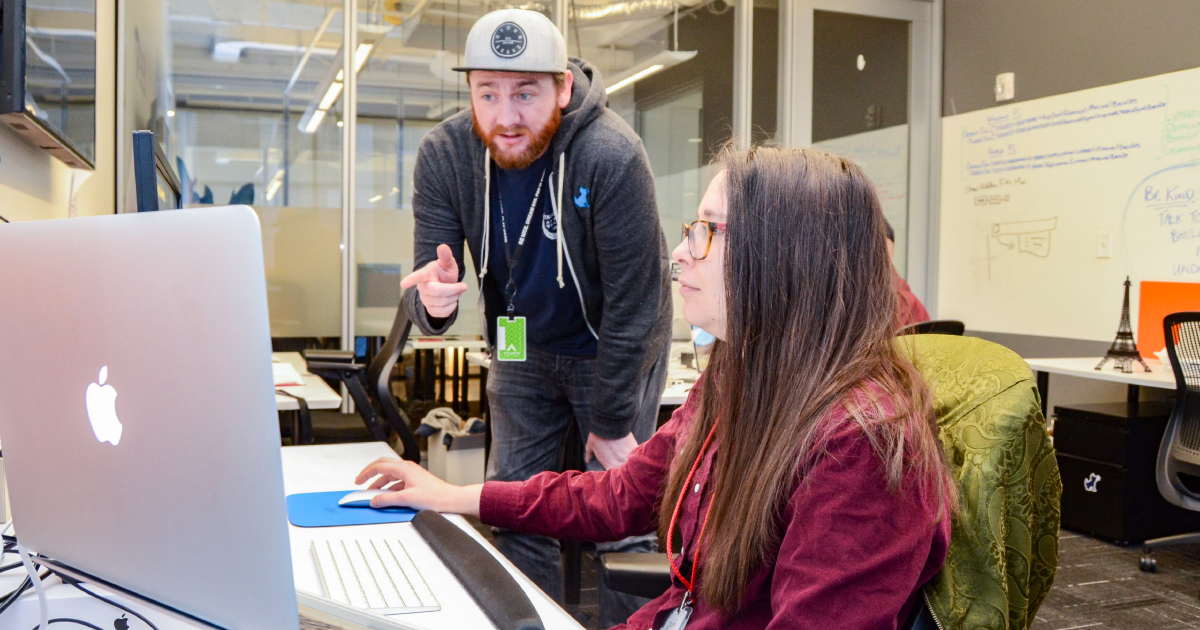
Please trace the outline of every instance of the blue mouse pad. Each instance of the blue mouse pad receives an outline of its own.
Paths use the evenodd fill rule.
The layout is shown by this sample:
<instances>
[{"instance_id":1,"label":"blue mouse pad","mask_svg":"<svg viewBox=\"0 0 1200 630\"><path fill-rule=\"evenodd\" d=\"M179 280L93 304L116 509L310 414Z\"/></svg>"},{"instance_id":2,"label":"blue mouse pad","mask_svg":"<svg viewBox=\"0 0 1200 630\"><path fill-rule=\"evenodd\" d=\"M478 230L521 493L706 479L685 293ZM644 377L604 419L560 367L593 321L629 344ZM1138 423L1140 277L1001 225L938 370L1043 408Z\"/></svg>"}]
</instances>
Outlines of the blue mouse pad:
<instances>
[{"instance_id":1,"label":"blue mouse pad","mask_svg":"<svg viewBox=\"0 0 1200 630\"><path fill-rule=\"evenodd\" d=\"M307 493L288 495L286 499L289 521L297 527L323 527L399 523L411 521L418 511L407 508L396 508L374 509L367 507L344 507L338 505L338 500L353 491L335 491L329 492Z\"/></svg>"}]
</instances>

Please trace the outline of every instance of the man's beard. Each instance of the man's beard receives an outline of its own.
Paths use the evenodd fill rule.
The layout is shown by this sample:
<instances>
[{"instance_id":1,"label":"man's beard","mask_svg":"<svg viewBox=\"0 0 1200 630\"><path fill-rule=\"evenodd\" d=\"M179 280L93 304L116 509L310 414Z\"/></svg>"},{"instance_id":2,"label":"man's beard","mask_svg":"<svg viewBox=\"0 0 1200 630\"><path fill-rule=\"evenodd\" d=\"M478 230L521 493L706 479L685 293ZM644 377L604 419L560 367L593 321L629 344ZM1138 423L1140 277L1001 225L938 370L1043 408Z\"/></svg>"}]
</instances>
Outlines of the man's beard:
<instances>
[{"instance_id":1,"label":"man's beard","mask_svg":"<svg viewBox=\"0 0 1200 630\"><path fill-rule=\"evenodd\" d=\"M551 118L538 134L523 126L510 128L497 125L493 127L490 133L485 133L479 125L478 119L473 116L474 131L490 150L492 158L501 169L523 169L528 167L543 154L552 141L561 123L561 112L558 108L554 108ZM508 154L502 151L495 142L496 136L506 133L519 133L531 139L526 149L515 155Z\"/></svg>"}]
</instances>

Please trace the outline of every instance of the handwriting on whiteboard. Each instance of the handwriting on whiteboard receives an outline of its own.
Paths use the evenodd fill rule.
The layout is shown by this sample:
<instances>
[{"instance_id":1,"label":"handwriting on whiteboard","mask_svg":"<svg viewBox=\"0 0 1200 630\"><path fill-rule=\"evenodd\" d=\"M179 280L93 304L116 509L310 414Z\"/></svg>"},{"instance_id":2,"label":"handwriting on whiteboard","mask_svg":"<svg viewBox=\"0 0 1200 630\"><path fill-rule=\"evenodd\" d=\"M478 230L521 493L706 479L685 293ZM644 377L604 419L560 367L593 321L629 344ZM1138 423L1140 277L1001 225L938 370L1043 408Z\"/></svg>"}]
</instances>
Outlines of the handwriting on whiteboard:
<instances>
[{"instance_id":1,"label":"handwriting on whiteboard","mask_svg":"<svg viewBox=\"0 0 1200 630\"><path fill-rule=\"evenodd\" d=\"M1171 166L1157 171L1141 181L1130 194L1123 219L1124 242L1139 243L1139 247L1125 247L1125 254L1137 274L1143 277L1176 277L1183 281L1195 281L1200 278L1200 163L1190 162Z\"/></svg>"},{"instance_id":2,"label":"handwriting on whiteboard","mask_svg":"<svg viewBox=\"0 0 1200 630\"><path fill-rule=\"evenodd\" d=\"M988 265L989 281L991 277L991 264L994 259L993 250L1000 254L1014 251L1019 254L1027 254L1041 258L1049 257L1051 250L1051 234L1056 229L1058 217L1040 220L993 223L988 233Z\"/></svg>"}]
</instances>

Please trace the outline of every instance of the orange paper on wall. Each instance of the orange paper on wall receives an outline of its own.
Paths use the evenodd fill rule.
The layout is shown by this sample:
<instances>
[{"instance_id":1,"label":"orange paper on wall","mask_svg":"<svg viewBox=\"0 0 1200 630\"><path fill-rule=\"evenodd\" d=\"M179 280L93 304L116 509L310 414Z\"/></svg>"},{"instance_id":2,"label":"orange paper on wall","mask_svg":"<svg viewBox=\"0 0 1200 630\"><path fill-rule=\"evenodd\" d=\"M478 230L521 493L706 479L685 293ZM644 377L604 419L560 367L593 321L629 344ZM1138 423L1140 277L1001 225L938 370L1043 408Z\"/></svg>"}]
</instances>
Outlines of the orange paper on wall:
<instances>
[{"instance_id":1,"label":"orange paper on wall","mask_svg":"<svg viewBox=\"0 0 1200 630\"><path fill-rule=\"evenodd\" d=\"M1140 285L1138 332L1136 340L1140 355L1145 358L1155 358L1154 352L1164 349L1163 320L1167 314L1184 311L1200 311L1200 283L1161 282L1143 281Z\"/></svg>"}]
</instances>

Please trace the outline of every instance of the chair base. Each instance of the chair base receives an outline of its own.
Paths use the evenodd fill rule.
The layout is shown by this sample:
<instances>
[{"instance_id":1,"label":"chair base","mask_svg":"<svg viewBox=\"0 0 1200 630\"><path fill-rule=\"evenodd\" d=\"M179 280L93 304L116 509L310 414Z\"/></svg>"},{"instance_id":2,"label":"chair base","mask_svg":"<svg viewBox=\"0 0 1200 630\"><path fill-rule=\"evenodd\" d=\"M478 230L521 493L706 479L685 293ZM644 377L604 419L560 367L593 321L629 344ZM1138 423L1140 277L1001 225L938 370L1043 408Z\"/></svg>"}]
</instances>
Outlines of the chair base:
<instances>
[{"instance_id":1,"label":"chair base","mask_svg":"<svg viewBox=\"0 0 1200 630\"><path fill-rule=\"evenodd\" d=\"M1145 541L1143 544L1143 555L1139 563L1140 570L1144 572L1156 572L1157 565L1156 560L1153 556L1153 550L1157 548L1161 548L1186 545L1193 545L1200 544L1200 532L1163 537Z\"/></svg>"}]
</instances>

